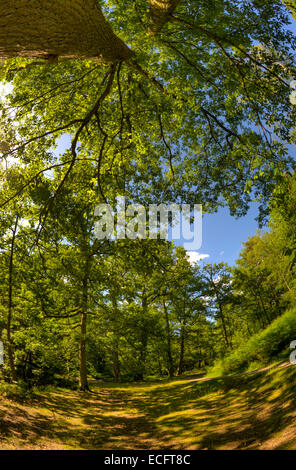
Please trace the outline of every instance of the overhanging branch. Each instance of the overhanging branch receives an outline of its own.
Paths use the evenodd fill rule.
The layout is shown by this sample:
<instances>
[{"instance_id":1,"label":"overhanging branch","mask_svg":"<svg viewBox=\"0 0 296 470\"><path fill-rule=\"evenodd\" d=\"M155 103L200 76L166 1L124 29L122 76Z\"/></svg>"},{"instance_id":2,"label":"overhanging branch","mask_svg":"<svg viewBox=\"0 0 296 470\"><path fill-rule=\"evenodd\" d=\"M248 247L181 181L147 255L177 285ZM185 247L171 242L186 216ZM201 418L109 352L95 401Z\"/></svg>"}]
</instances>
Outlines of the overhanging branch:
<instances>
[{"instance_id":1,"label":"overhanging branch","mask_svg":"<svg viewBox=\"0 0 296 470\"><path fill-rule=\"evenodd\" d=\"M150 0L150 13L148 33L152 35L157 34L169 20L171 15L173 14L178 5L180 0Z\"/></svg>"}]
</instances>

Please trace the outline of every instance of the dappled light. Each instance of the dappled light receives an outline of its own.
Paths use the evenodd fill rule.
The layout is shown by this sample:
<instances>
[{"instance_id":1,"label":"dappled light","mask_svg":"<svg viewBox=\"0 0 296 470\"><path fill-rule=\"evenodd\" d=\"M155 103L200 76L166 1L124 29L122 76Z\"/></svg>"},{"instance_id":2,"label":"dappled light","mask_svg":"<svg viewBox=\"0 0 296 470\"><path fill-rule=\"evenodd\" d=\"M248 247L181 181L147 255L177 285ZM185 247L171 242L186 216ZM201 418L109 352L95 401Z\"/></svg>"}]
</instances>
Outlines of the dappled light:
<instances>
[{"instance_id":1,"label":"dappled light","mask_svg":"<svg viewBox=\"0 0 296 470\"><path fill-rule=\"evenodd\" d=\"M93 384L93 392L85 394L60 389L55 392L39 393L33 398L18 405L3 398L0 409L0 449L24 448L30 449L165 449L294 449L296 444L296 401L294 391L296 371L293 366L285 364L245 374L204 380L200 378L181 378L160 384Z\"/></svg>"}]
</instances>

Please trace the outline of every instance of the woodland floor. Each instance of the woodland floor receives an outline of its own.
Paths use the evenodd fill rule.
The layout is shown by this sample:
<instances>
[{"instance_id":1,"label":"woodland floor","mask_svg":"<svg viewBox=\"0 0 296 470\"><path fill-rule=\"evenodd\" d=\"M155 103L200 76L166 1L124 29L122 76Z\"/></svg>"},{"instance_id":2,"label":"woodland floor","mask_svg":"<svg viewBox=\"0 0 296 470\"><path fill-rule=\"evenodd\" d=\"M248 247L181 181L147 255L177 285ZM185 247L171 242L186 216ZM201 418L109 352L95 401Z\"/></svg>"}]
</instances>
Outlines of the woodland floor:
<instances>
[{"instance_id":1,"label":"woodland floor","mask_svg":"<svg viewBox=\"0 0 296 470\"><path fill-rule=\"evenodd\" d=\"M40 393L32 399L19 403L0 397L0 449L22 449L40 450L85 449L90 450L105 449L114 450L121 449L125 450L194 449L296 449L296 367L286 364L279 366L233 376L213 378L193 376L156 383L128 384L92 383L93 392L86 394L60 389L56 391Z\"/></svg>"}]
</instances>

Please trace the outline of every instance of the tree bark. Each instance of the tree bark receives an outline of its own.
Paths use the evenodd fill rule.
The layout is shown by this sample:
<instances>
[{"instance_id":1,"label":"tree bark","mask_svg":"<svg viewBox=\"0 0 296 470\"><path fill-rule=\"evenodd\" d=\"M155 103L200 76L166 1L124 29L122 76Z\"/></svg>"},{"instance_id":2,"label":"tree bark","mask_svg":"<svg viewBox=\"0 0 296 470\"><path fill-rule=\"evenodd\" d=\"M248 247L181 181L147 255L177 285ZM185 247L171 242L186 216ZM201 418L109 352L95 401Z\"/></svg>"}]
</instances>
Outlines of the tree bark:
<instances>
[{"instance_id":1,"label":"tree bark","mask_svg":"<svg viewBox=\"0 0 296 470\"><path fill-rule=\"evenodd\" d=\"M112 358L113 356L113 369L114 379L116 383L120 382L120 370L119 351L119 344L118 337L116 337L114 342L113 345Z\"/></svg>"},{"instance_id":2,"label":"tree bark","mask_svg":"<svg viewBox=\"0 0 296 470\"><path fill-rule=\"evenodd\" d=\"M120 370L119 349L119 337L117 331L117 325L115 325L114 328L114 338L112 348L113 373L115 382L120 382ZM114 313L115 323L119 315L118 314L117 301L115 296L112 296L112 301Z\"/></svg>"},{"instance_id":3,"label":"tree bark","mask_svg":"<svg viewBox=\"0 0 296 470\"><path fill-rule=\"evenodd\" d=\"M211 280L211 281L213 289L214 290L218 305L219 313L219 317L221 321L222 325L223 334L225 343L227 348L231 348L226 327L225 317L224 315L222 303L221 301L219 292L217 288L213 279L212 277Z\"/></svg>"},{"instance_id":4,"label":"tree bark","mask_svg":"<svg viewBox=\"0 0 296 470\"><path fill-rule=\"evenodd\" d=\"M224 338L225 342L227 348L231 348L230 344L226 327L225 317L223 312L223 308L219 297L217 293L217 298L219 309L219 315L221 320L223 331Z\"/></svg>"},{"instance_id":5,"label":"tree bark","mask_svg":"<svg viewBox=\"0 0 296 470\"><path fill-rule=\"evenodd\" d=\"M144 380L144 377L146 369L146 360L147 350L148 338L146 330L143 328L140 339L141 346L140 347L140 352L138 360L138 367L137 380L142 381Z\"/></svg>"},{"instance_id":6,"label":"tree bark","mask_svg":"<svg viewBox=\"0 0 296 470\"><path fill-rule=\"evenodd\" d=\"M109 62L113 62L130 58L132 54L131 50L125 45L123 41L114 34L110 26L104 17L97 0L0 0L0 58L4 59L19 57L49 59L61 57L66 58L94 59Z\"/></svg>"},{"instance_id":7,"label":"tree bark","mask_svg":"<svg viewBox=\"0 0 296 470\"><path fill-rule=\"evenodd\" d=\"M171 333L169 319L168 312L166 304L164 299L163 304L165 316L166 329L167 337L167 354L168 366L168 370L169 376L170 378L174 376L174 366L172 357L171 344Z\"/></svg>"},{"instance_id":8,"label":"tree bark","mask_svg":"<svg viewBox=\"0 0 296 470\"><path fill-rule=\"evenodd\" d=\"M17 217L14 225L12 237L10 250L9 273L8 299L8 312L6 330L7 328L7 352L10 371L12 380L17 382L17 377L15 368L13 348L11 333L12 312L13 306L13 267L15 244L16 234L18 223L18 217Z\"/></svg>"},{"instance_id":9,"label":"tree bark","mask_svg":"<svg viewBox=\"0 0 296 470\"><path fill-rule=\"evenodd\" d=\"M88 289L89 267L89 263L87 259L86 264L85 276L83 280L82 293L82 308L80 330L80 344L79 348L80 364L80 391L89 391L88 381L87 376L87 354L86 349L87 327L88 305Z\"/></svg>"},{"instance_id":10,"label":"tree bark","mask_svg":"<svg viewBox=\"0 0 296 470\"><path fill-rule=\"evenodd\" d=\"M138 358L138 366L137 370L138 370L136 378L137 378L137 380L143 381L146 369L146 360L148 340L148 334L147 329L145 324L146 322L145 320L146 318L148 306L146 294L147 293L143 292L142 299L142 305L143 319L144 319L143 323L141 327L140 338L140 350Z\"/></svg>"},{"instance_id":11,"label":"tree bark","mask_svg":"<svg viewBox=\"0 0 296 470\"><path fill-rule=\"evenodd\" d=\"M148 32L153 35L161 31L164 25L169 21L170 17L178 6L180 0L150 0L150 16L149 27Z\"/></svg>"},{"instance_id":12,"label":"tree bark","mask_svg":"<svg viewBox=\"0 0 296 470\"><path fill-rule=\"evenodd\" d=\"M80 355L80 381L79 385L81 391L88 391L89 389L87 375L87 364L86 345L87 323L87 312L83 311L81 315L80 338L80 349L79 347Z\"/></svg>"},{"instance_id":13,"label":"tree bark","mask_svg":"<svg viewBox=\"0 0 296 470\"><path fill-rule=\"evenodd\" d=\"M179 359L178 372L178 376L179 376L183 373L184 361L185 343L185 325L186 327L185 319L182 323L180 335L180 352Z\"/></svg>"}]
</instances>

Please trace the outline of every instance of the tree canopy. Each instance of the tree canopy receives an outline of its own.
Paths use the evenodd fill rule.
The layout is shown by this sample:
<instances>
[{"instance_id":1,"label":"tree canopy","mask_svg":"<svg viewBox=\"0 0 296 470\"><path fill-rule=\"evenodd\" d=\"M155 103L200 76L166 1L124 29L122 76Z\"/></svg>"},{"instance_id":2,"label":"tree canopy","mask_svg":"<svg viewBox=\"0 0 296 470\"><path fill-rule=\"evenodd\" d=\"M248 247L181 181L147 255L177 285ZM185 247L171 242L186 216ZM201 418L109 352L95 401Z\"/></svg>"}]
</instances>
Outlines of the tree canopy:
<instances>
[{"instance_id":1,"label":"tree canopy","mask_svg":"<svg viewBox=\"0 0 296 470\"><path fill-rule=\"evenodd\" d=\"M50 205L79 159L93 160L96 189L104 200L111 186L121 193L131 193L139 198L143 191L158 199L203 203L205 211L216 210L219 205L228 204L233 214L245 214L251 200L259 199L263 215L275 185L294 165L286 146L294 140L295 111L289 100L289 84L295 73L293 54L295 39L288 29L289 19L288 12L280 1L269 0L244 2L212 1L152 2L150 6L144 2L82 2L72 2L71 9L62 8L63 24L84 39L90 30L87 22L82 23L86 33L80 34L69 18L95 17L92 7L105 17L104 24L108 24L133 53L130 57L89 61L84 54L68 55L77 59L62 60L65 55L56 50L45 51L45 61L17 57L2 64L1 77L14 87L1 106L2 158L16 157L20 163L22 176L14 195L18 195L55 165L59 170L59 179L45 203ZM64 133L72 136L72 147L60 158L54 158L50 150ZM54 18L61 2L55 1L36 11L42 24L47 24L48 13ZM17 14L33 17L29 11L18 9L8 17L18 22ZM18 1L0 3L3 8L9 3L11 10ZM48 28L46 34L53 38L60 37ZM42 48L43 32L38 30L37 34ZM22 52L28 47L19 41ZM23 55L14 50L14 56Z\"/></svg>"},{"instance_id":2,"label":"tree canopy","mask_svg":"<svg viewBox=\"0 0 296 470\"><path fill-rule=\"evenodd\" d=\"M13 380L21 378L29 383L54 381L56 374L70 381L80 370L80 389L88 390L87 374L111 373L117 381L121 377L142 380L146 373L181 373L198 363L200 368L212 362L215 355L223 355L258 328L264 328L289 305L294 296L294 230L292 212L295 197L284 199L285 186L294 191L293 172L296 164L289 152L289 145L295 143L295 109L290 98L292 82L296 76L294 54L296 39L289 29L290 17L288 8L280 0L150 1L36 1L0 1L0 76L5 92L0 101L0 194L1 332L10 361L3 373ZM119 195L134 203L202 203L204 212L214 211L227 204L232 215L244 215L252 201L259 201L261 222L272 210L272 220L285 221L279 234L284 243L289 239L288 250L272 235L257 235L247 243L234 270L222 263L201 268L190 264L185 251L161 240L122 241L96 240L94 234L96 205L106 202L113 205ZM277 279L272 260L276 253L280 260L281 280ZM286 2L293 12L293 2Z\"/></svg>"}]
</instances>

